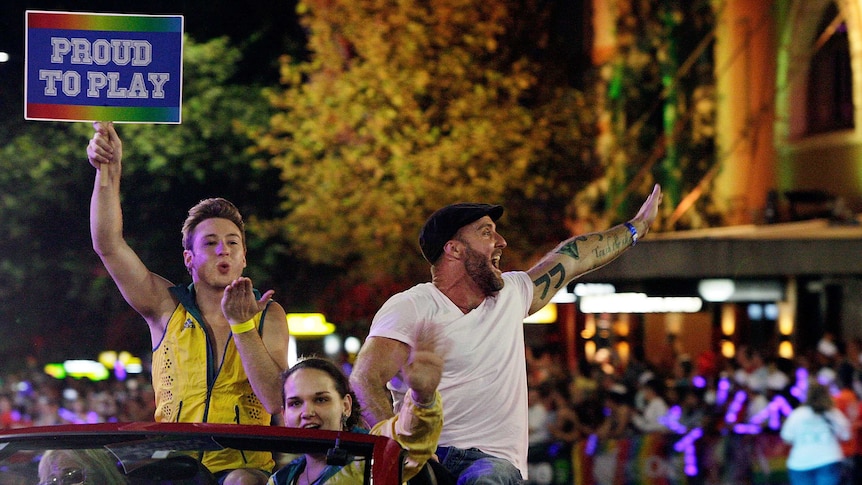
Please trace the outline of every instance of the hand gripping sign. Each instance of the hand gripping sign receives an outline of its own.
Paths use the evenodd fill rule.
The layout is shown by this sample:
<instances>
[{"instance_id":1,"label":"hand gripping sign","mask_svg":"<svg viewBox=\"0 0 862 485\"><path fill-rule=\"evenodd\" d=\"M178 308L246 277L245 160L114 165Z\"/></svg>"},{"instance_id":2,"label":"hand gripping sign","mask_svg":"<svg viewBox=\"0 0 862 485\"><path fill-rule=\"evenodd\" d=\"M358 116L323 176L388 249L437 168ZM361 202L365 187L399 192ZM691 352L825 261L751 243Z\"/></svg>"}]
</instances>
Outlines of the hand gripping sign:
<instances>
[{"instance_id":1,"label":"hand gripping sign","mask_svg":"<svg viewBox=\"0 0 862 485\"><path fill-rule=\"evenodd\" d=\"M26 11L25 120L78 121L109 120L117 122L148 123L181 123L183 17L34 11Z\"/></svg>"}]
</instances>

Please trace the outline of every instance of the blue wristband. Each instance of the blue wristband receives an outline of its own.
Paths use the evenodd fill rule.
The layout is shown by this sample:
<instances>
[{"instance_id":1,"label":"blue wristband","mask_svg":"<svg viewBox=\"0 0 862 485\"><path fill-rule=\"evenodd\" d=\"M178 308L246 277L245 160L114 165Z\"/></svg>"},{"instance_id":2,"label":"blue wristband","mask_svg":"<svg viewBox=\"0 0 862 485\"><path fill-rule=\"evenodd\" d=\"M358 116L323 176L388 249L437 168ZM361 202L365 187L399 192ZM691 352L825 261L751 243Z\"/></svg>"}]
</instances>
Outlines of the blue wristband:
<instances>
[{"instance_id":1,"label":"blue wristband","mask_svg":"<svg viewBox=\"0 0 862 485\"><path fill-rule=\"evenodd\" d=\"M627 227L630 232L632 236L632 242L631 247L635 246L638 240L638 234L637 230L634 226L634 225L629 222L626 222L623 226Z\"/></svg>"}]
</instances>

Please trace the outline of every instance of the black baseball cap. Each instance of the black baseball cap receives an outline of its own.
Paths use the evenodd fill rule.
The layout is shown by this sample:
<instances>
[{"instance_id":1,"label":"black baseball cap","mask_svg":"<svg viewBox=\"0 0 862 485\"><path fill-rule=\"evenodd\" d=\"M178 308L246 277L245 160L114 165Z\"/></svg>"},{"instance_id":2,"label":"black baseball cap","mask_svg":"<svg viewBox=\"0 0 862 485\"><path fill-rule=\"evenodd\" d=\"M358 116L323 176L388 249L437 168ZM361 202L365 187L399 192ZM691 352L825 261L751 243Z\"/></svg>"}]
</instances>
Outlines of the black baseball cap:
<instances>
[{"instance_id":1,"label":"black baseball cap","mask_svg":"<svg viewBox=\"0 0 862 485\"><path fill-rule=\"evenodd\" d=\"M434 212L425 223L419 234L419 244L424 257L429 263L434 264L442 254L445 245L457 232L461 228L485 216L489 216L495 223L502 215L504 210L502 206L476 203L458 203L446 206Z\"/></svg>"}]
</instances>

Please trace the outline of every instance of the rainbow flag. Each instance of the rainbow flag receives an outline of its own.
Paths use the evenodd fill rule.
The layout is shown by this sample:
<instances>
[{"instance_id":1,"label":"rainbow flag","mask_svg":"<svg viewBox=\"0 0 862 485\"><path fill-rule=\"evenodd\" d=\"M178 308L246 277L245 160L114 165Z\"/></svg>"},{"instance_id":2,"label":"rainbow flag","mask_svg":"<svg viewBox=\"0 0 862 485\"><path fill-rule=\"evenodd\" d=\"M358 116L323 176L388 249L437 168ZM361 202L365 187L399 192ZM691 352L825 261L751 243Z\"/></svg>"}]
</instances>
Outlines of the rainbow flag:
<instances>
[{"instance_id":1,"label":"rainbow flag","mask_svg":"<svg viewBox=\"0 0 862 485\"><path fill-rule=\"evenodd\" d=\"M581 485L685 485L690 481L683 471L681 455L672 451L672 436L656 434L637 435L630 438L597 442L593 448L588 440L578 442L573 448L572 457L575 473L574 484Z\"/></svg>"},{"instance_id":2,"label":"rainbow flag","mask_svg":"<svg viewBox=\"0 0 862 485\"><path fill-rule=\"evenodd\" d=\"M149 16L93 13L26 11L25 120L102 121L151 123L181 123L183 16Z\"/></svg>"},{"instance_id":3,"label":"rainbow flag","mask_svg":"<svg viewBox=\"0 0 862 485\"><path fill-rule=\"evenodd\" d=\"M775 433L765 433L757 435L709 435L697 440L697 474L691 477L686 474L683 454L674 450L674 443L680 439L678 435L651 433L618 440L595 441L587 439L576 442L572 448L572 462L573 484L578 485L684 485L703 483L749 483L755 485L784 485L788 483L786 461L789 446Z\"/></svg>"},{"instance_id":4,"label":"rainbow flag","mask_svg":"<svg viewBox=\"0 0 862 485\"><path fill-rule=\"evenodd\" d=\"M786 462L790 449L790 445L783 441L778 434L763 434L758 436L754 449L754 458L752 468L752 483L765 485L789 483L789 478L787 473Z\"/></svg>"}]
</instances>

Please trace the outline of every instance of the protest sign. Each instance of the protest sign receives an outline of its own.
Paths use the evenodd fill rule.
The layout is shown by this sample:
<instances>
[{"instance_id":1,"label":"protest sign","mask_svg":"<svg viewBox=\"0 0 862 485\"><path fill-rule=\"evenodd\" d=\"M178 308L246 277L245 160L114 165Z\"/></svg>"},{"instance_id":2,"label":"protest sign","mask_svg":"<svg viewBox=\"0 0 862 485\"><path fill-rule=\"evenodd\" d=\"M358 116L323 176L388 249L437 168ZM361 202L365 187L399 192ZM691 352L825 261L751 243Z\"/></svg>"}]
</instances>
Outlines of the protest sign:
<instances>
[{"instance_id":1,"label":"protest sign","mask_svg":"<svg viewBox=\"0 0 862 485\"><path fill-rule=\"evenodd\" d=\"M108 120L116 122L161 123L181 123L183 16L166 16L34 11L26 11L25 120L86 121Z\"/></svg>"}]
</instances>

